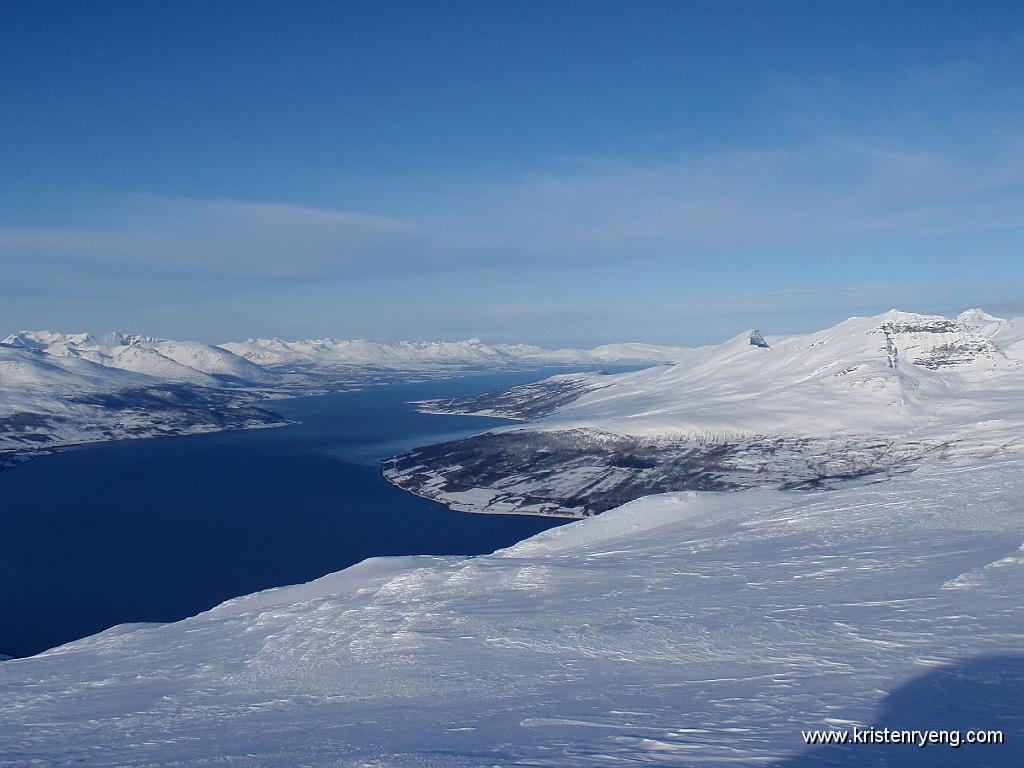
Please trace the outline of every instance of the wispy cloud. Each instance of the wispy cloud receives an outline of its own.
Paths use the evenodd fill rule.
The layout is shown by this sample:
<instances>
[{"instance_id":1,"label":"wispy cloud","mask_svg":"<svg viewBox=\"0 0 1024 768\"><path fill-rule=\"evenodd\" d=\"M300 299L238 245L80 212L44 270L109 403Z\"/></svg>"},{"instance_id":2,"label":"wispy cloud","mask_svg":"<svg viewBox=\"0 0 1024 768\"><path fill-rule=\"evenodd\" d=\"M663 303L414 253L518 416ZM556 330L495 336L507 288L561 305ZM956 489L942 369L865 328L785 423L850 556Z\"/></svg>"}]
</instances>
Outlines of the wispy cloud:
<instances>
[{"instance_id":1,"label":"wispy cloud","mask_svg":"<svg viewBox=\"0 0 1024 768\"><path fill-rule=\"evenodd\" d=\"M38 229L0 229L0 259L41 259L54 263L146 274L153 272L200 278L209 276L290 278L333 275L371 263L383 253L392 259L413 261L423 248L426 235L411 224L385 217L345 211L327 210L292 205L243 202L235 200L183 200L149 196L112 203L102 216L110 222L106 226Z\"/></svg>"},{"instance_id":2,"label":"wispy cloud","mask_svg":"<svg viewBox=\"0 0 1024 768\"><path fill-rule=\"evenodd\" d=\"M584 256L677 256L698 250L869 236L904 238L1014 226L1024 223L1024 154L1020 145L1008 141L997 155L983 163L937 152L911 151L842 140L812 147L773 150L727 149L645 165L599 160L558 173L539 174L514 184L477 190L458 211L441 212L448 225L499 238L524 252Z\"/></svg>"},{"instance_id":3,"label":"wispy cloud","mask_svg":"<svg viewBox=\"0 0 1024 768\"><path fill-rule=\"evenodd\" d=\"M809 147L770 150L734 148L640 164L614 160L581 161L500 183L460 181L442 201L419 199L403 217L290 205L226 200L188 200L151 197L108 203L99 227L0 228L0 259L9 263L35 258L49 263L141 273L164 272L206 277L319 279L393 269L418 272L515 264L581 264L629 259L678 260L761 246L834 242L859 238L903 239L1024 226L1024 145L1009 137L984 162L937 151L916 151L838 139Z\"/></svg>"}]
</instances>

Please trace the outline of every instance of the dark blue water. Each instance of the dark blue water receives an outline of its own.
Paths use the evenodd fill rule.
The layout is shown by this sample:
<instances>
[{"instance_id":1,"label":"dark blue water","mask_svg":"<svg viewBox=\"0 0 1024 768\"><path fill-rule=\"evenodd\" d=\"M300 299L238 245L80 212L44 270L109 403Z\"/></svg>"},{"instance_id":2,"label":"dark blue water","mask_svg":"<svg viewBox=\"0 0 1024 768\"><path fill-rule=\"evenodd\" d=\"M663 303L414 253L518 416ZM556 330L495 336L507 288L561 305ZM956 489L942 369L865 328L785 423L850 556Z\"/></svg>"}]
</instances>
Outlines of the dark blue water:
<instances>
[{"instance_id":1,"label":"dark blue water","mask_svg":"<svg viewBox=\"0 0 1024 768\"><path fill-rule=\"evenodd\" d=\"M0 653L28 655L124 622L177 620L209 608L226 599L265 588L307 581L373 556L417 554L480 554L503 547L560 523L546 518L461 514L392 487L381 478L377 461L408 448L481 431L503 423L488 418L421 415L406 404L407 400L481 393L540 378L537 373L476 376L424 384L380 386L366 391L271 402L266 407L302 423L282 428L100 444L38 458L0 476Z\"/></svg>"}]
</instances>

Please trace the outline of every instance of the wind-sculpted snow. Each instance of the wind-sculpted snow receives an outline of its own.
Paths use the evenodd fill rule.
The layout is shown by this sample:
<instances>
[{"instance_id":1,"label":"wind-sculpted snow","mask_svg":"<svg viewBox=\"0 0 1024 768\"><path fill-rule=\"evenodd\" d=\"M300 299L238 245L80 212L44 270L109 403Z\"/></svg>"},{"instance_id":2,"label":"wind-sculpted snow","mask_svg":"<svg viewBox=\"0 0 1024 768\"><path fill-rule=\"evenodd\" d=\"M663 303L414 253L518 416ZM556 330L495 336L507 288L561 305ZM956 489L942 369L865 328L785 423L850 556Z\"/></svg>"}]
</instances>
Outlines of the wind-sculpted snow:
<instances>
[{"instance_id":1,"label":"wind-sculpted snow","mask_svg":"<svg viewBox=\"0 0 1024 768\"><path fill-rule=\"evenodd\" d=\"M690 489L783 488L822 486L839 480L906 471L922 458L993 453L1024 445L1024 320L1003 321L973 309L954 320L894 311L870 318L853 318L832 328L806 336L770 337L748 331L719 346L690 350L674 364L624 374L544 381L498 395L424 406L442 411L513 416L534 420L528 425L502 428L474 438L418 449L385 463L385 476L398 486L465 511L546 514L578 516L596 513L646 494Z\"/></svg>"},{"instance_id":2,"label":"wind-sculpted snow","mask_svg":"<svg viewBox=\"0 0 1024 768\"><path fill-rule=\"evenodd\" d=\"M656 495L542 534L491 556L380 558L316 581L239 598L175 625L125 625L34 658L0 663L0 760L4 765L205 766L213 765L408 768L448 766L794 766L1019 765L1024 735L1020 686L1024 681L1024 557L1024 455L1010 455L984 462L929 462L918 471L880 483L828 491L754 491ZM877 726L1002 729L1005 745L804 747L801 730Z\"/></svg>"}]
</instances>

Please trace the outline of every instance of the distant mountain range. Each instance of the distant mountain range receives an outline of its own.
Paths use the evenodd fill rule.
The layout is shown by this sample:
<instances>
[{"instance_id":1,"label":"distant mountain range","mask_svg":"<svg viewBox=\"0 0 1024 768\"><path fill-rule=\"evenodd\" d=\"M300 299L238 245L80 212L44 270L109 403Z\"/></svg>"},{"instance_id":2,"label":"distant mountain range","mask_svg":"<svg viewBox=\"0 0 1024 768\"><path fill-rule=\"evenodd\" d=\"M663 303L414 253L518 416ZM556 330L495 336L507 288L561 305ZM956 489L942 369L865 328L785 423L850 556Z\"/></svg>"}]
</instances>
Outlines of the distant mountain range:
<instances>
[{"instance_id":1,"label":"distant mountain range","mask_svg":"<svg viewBox=\"0 0 1024 768\"><path fill-rule=\"evenodd\" d=\"M39 363L54 364L54 359L82 361L106 368L140 374L160 380L214 387L273 382L275 375L221 347L194 342L158 339L139 335L112 333L99 337L86 333L67 334L44 331L26 331L11 335L0 341L0 348L6 360L21 359L30 368ZM103 377L102 372L87 365L64 368L69 372ZM18 352L43 353L46 357L22 354Z\"/></svg>"},{"instance_id":2,"label":"distant mountain range","mask_svg":"<svg viewBox=\"0 0 1024 768\"><path fill-rule=\"evenodd\" d=\"M321 339L298 341L275 339L251 339L244 342L221 344L223 348L251 362L266 366L376 367L400 370L413 370L424 367L485 368L508 368L563 365L578 366L609 364L633 365L668 363L673 361L686 352L686 348L633 343L604 345L591 349L564 349L552 350L525 344L509 344L489 345L477 338L461 341L435 341L379 343L362 340Z\"/></svg>"},{"instance_id":3,"label":"distant mountain range","mask_svg":"<svg viewBox=\"0 0 1024 768\"><path fill-rule=\"evenodd\" d=\"M379 368L397 370L541 367L552 365L636 365L668 363L687 353L687 348L633 343L606 345L587 350L575 349L551 350L529 345L486 345L482 340L380 343L361 340L322 339L293 341L278 339L254 339L215 346L191 341L168 340L133 334L109 333L99 338L88 333L56 333L48 331L22 331L0 340L5 359L26 361L26 368L33 368L41 359L53 364L52 358L81 360L107 368L135 373L161 380L216 387L276 383L280 368L302 367L315 370ZM70 364L63 367L67 372L102 378L103 374L87 365ZM115 388L126 381L115 376L110 381ZM29 372L22 370L23 383L28 383ZM18 352L45 353L45 358Z\"/></svg>"}]
</instances>

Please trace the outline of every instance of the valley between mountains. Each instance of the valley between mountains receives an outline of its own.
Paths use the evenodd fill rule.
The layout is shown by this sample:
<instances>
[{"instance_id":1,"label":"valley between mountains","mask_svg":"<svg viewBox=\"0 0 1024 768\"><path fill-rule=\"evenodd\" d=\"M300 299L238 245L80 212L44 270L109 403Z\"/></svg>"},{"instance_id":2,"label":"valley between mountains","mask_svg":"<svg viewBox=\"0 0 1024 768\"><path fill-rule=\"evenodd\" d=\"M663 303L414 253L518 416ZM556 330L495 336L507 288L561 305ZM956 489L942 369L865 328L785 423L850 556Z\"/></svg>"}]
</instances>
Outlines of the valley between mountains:
<instances>
[{"instance_id":1,"label":"valley between mountains","mask_svg":"<svg viewBox=\"0 0 1024 768\"><path fill-rule=\"evenodd\" d=\"M392 344L330 339L294 342L272 339L215 345L118 333L98 337L90 334L25 331L0 339L0 472L41 452L72 445L110 440L189 434L222 430L279 426L288 422L258 406L262 400L450 376L473 371L529 370L555 366L592 369L607 365L644 365L674 360L682 348L634 344L611 345L589 350L548 350L525 345L488 346L477 339L461 342L401 342Z\"/></svg>"}]
</instances>

